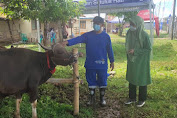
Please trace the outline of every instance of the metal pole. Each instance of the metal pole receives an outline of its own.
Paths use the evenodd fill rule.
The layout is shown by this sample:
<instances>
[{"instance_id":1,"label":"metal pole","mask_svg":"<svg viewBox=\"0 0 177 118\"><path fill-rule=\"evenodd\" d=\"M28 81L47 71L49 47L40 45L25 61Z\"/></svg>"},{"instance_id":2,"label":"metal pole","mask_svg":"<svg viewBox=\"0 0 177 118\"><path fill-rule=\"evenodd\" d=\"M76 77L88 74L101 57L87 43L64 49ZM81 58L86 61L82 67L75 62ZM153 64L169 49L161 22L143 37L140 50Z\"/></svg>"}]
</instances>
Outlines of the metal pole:
<instances>
[{"instance_id":1,"label":"metal pole","mask_svg":"<svg viewBox=\"0 0 177 118\"><path fill-rule=\"evenodd\" d=\"M37 19L37 35L38 43L40 43L40 30L39 23L39 19ZM38 45L39 52L41 52L41 48L39 44Z\"/></svg>"},{"instance_id":2,"label":"metal pole","mask_svg":"<svg viewBox=\"0 0 177 118\"><path fill-rule=\"evenodd\" d=\"M160 17L159 14L160 16L160 12L161 4L161 0L159 4L158 16L159 17Z\"/></svg>"},{"instance_id":3,"label":"metal pole","mask_svg":"<svg viewBox=\"0 0 177 118\"><path fill-rule=\"evenodd\" d=\"M153 36L152 31L152 27L153 29L152 24L152 15L151 17L152 13L151 10L152 6L150 5L152 5L150 1L149 7L150 19L150 33L151 43L153 41L152 34Z\"/></svg>"},{"instance_id":4,"label":"metal pole","mask_svg":"<svg viewBox=\"0 0 177 118\"><path fill-rule=\"evenodd\" d=\"M174 33L174 27L175 15L176 2L176 0L174 0L173 7L173 16L172 25L172 29L171 40L173 40L173 39L174 35L173 37Z\"/></svg>"},{"instance_id":5,"label":"metal pole","mask_svg":"<svg viewBox=\"0 0 177 118\"><path fill-rule=\"evenodd\" d=\"M98 16L100 16L100 0L98 0Z\"/></svg>"},{"instance_id":6,"label":"metal pole","mask_svg":"<svg viewBox=\"0 0 177 118\"><path fill-rule=\"evenodd\" d=\"M111 33L113 33L112 30L112 22L111 25Z\"/></svg>"},{"instance_id":7,"label":"metal pole","mask_svg":"<svg viewBox=\"0 0 177 118\"><path fill-rule=\"evenodd\" d=\"M152 33L153 35L152 40L152 44L153 46L154 34L154 5L153 8L153 22L152 26L153 25Z\"/></svg>"},{"instance_id":8,"label":"metal pole","mask_svg":"<svg viewBox=\"0 0 177 118\"><path fill-rule=\"evenodd\" d=\"M106 21L105 19L106 23L106 34L107 32L107 24L108 26L107 19L107 13L106 15Z\"/></svg>"},{"instance_id":9,"label":"metal pole","mask_svg":"<svg viewBox=\"0 0 177 118\"><path fill-rule=\"evenodd\" d=\"M152 6L152 0L149 5L149 9L150 17L150 39L152 46L153 44L153 37L154 35L152 30L153 30L152 17L152 10L151 12ZM151 60L153 57L153 49L151 52ZM153 12L154 14L154 11Z\"/></svg>"}]
</instances>

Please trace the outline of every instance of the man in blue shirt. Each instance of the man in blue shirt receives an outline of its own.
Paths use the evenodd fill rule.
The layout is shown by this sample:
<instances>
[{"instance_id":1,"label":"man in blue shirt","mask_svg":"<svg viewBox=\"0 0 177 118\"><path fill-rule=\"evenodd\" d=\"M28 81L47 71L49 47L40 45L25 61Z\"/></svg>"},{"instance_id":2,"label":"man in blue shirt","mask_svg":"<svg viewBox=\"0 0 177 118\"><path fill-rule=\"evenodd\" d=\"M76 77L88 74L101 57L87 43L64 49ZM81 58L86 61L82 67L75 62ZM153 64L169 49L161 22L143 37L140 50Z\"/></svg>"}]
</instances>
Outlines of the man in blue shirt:
<instances>
[{"instance_id":1,"label":"man in blue shirt","mask_svg":"<svg viewBox=\"0 0 177 118\"><path fill-rule=\"evenodd\" d=\"M86 57L85 66L84 66L86 69L86 77L88 84L90 92L90 98L88 103L86 104L90 105L94 105L95 99L95 91L96 87L99 87L100 91L100 104L103 106L107 105L106 104L106 102L104 98L105 92L105 90L107 86L107 71L108 67L107 58L108 55L110 62L110 64L111 72L114 68L114 56L110 37L107 33L103 32L104 23L104 19L98 16L96 16L93 20L93 26L94 30L86 33L82 35L72 39L66 41L62 43L65 47L65 45L70 46L80 43L85 43L86 45Z\"/></svg>"}]
</instances>

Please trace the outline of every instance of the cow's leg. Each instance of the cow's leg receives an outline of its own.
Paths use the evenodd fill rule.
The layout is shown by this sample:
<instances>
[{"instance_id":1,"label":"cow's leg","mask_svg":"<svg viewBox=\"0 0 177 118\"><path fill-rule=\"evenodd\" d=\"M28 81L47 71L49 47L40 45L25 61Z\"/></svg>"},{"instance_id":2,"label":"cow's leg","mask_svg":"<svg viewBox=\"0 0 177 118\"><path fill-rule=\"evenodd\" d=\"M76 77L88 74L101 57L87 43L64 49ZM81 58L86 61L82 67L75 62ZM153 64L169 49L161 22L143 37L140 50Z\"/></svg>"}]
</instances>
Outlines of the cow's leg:
<instances>
[{"instance_id":1,"label":"cow's leg","mask_svg":"<svg viewBox=\"0 0 177 118\"><path fill-rule=\"evenodd\" d=\"M3 97L0 93L0 105L2 103Z\"/></svg>"},{"instance_id":2,"label":"cow's leg","mask_svg":"<svg viewBox=\"0 0 177 118\"><path fill-rule=\"evenodd\" d=\"M32 108L32 118L37 118L37 108L36 110L37 104L37 98L32 104L31 102Z\"/></svg>"},{"instance_id":3,"label":"cow's leg","mask_svg":"<svg viewBox=\"0 0 177 118\"><path fill-rule=\"evenodd\" d=\"M3 100L6 96L0 93L0 102L1 104Z\"/></svg>"},{"instance_id":4,"label":"cow's leg","mask_svg":"<svg viewBox=\"0 0 177 118\"><path fill-rule=\"evenodd\" d=\"M20 104L22 100L22 98L17 98L16 101L16 109L15 116L16 118L20 118Z\"/></svg>"},{"instance_id":5,"label":"cow's leg","mask_svg":"<svg viewBox=\"0 0 177 118\"><path fill-rule=\"evenodd\" d=\"M37 108L36 110L37 104L37 87L32 88L34 89L30 89L29 96L30 94L30 100L32 107L32 118L37 118Z\"/></svg>"}]
</instances>

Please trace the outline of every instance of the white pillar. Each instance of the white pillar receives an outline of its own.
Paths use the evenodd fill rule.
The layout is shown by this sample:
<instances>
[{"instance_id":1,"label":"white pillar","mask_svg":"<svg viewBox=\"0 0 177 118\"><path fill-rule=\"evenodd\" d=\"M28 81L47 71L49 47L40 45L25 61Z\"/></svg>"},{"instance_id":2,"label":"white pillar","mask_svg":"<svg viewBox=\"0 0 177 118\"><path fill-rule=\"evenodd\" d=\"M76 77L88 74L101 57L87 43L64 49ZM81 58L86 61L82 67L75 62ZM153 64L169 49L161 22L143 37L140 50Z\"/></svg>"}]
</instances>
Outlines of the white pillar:
<instances>
[{"instance_id":1,"label":"white pillar","mask_svg":"<svg viewBox=\"0 0 177 118\"><path fill-rule=\"evenodd\" d=\"M79 17L79 37L80 35L80 15ZM80 42L80 46L81 48L81 44Z\"/></svg>"},{"instance_id":2,"label":"white pillar","mask_svg":"<svg viewBox=\"0 0 177 118\"><path fill-rule=\"evenodd\" d=\"M40 30L39 23L39 19L37 19L37 35L38 43L41 43L40 42ZM38 44L39 52L41 52L41 48L39 44Z\"/></svg>"}]
</instances>

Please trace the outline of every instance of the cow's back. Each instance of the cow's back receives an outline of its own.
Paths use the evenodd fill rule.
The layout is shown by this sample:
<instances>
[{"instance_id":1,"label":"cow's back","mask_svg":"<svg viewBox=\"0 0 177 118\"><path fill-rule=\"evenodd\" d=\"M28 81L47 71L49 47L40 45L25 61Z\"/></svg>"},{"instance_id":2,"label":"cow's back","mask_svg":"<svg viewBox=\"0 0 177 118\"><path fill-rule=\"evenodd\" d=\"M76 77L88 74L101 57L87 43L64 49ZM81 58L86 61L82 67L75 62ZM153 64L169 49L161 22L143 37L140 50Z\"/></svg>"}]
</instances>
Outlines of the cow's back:
<instances>
[{"instance_id":1,"label":"cow's back","mask_svg":"<svg viewBox=\"0 0 177 118\"><path fill-rule=\"evenodd\" d=\"M4 50L0 50L0 66L1 64L0 71L0 92L6 94L13 94L24 89L24 90L27 89L29 81L33 81L29 79L33 76L36 72L38 72L40 76L40 70L42 61L45 60L45 56L44 53L36 52L31 50L20 48L11 48L13 49ZM37 79L36 81L38 81Z\"/></svg>"}]
</instances>

